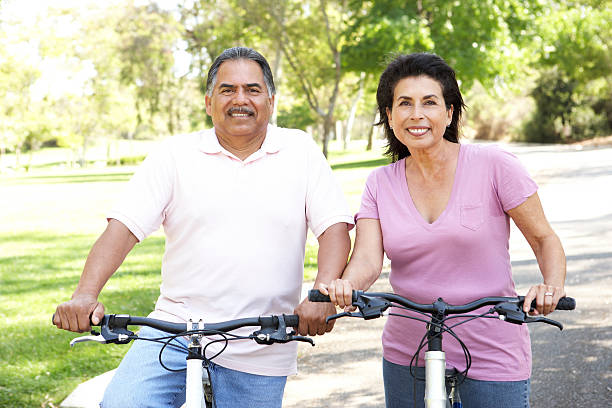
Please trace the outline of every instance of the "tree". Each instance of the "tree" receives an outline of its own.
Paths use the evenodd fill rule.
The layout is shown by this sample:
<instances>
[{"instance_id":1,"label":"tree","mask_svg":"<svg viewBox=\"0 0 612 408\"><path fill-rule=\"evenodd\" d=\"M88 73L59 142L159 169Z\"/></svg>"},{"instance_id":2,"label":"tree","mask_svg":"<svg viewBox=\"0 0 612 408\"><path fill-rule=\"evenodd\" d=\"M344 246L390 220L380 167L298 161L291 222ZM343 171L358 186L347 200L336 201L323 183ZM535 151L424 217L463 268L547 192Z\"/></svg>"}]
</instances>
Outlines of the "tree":
<instances>
[{"instance_id":1,"label":"tree","mask_svg":"<svg viewBox=\"0 0 612 408\"><path fill-rule=\"evenodd\" d=\"M291 80L286 83L292 94L297 95L301 94L307 104L322 124L322 135L323 153L327 156L330 135L335 125L335 110L340 97L343 77L342 59L344 42L343 34L350 16L346 1L328 0L292 1L279 2L271 0L238 0L234 10L251 24L252 29L256 30L262 38L266 39L269 47L279 49L291 75Z\"/></svg>"},{"instance_id":2,"label":"tree","mask_svg":"<svg viewBox=\"0 0 612 408\"><path fill-rule=\"evenodd\" d=\"M27 45L28 39L17 30L11 30L11 36L4 30L0 30L0 97L3 101L0 105L0 161L7 149L15 151L18 165L19 167L21 154L28 139L32 140L36 138L38 125L36 118L32 113L35 109L30 89L40 76L40 72L35 63L35 59L30 55L23 53L19 56L19 50ZM18 24L18 22L3 17L0 21L0 27L3 28L10 24Z\"/></svg>"},{"instance_id":3,"label":"tree","mask_svg":"<svg viewBox=\"0 0 612 408\"><path fill-rule=\"evenodd\" d=\"M468 88L476 80L488 84L498 77L509 79L519 73L523 55L518 47L527 41L524 35L533 13L539 12L538 4L525 0L467 0L459 2L452 0L420 0L413 2L397 0L373 0L365 10L361 1L350 1L355 17L346 34L348 44L345 51L346 68L351 71L372 73L377 76L384 68L389 57L396 53L431 52L440 55L456 70L463 87Z\"/></svg>"},{"instance_id":4,"label":"tree","mask_svg":"<svg viewBox=\"0 0 612 408\"><path fill-rule=\"evenodd\" d=\"M162 10L154 4L143 6L135 6L132 1L126 8L117 25L116 31L119 37L116 45L120 59L120 77L123 84L132 88L134 92L137 116L137 126L147 125L155 133L154 117L161 114L165 119L166 129L172 135L177 129L177 109L180 104L175 100L176 94L181 85L181 79L177 78L173 69L175 64L174 52L181 37L180 26L170 12Z\"/></svg>"},{"instance_id":5,"label":"tree","mask_svg":"<svg viewBox=\"0 0 612 408\"><path fill-rule=\"evenodd\" d=\"M540 142L554 142L578 140L595 136L612 130L612 103L609 102L612 95L612 75L609 68L612 64L612 25L612 6L609 2L587 1L550 1L548 12L540 15L536 22L539 29L533 43L532 48L537 59L531 67L540 74L536 85L531 94L536 102L536 109L531 120L526 124L526 136L528 140Z\"/></svg>"}]
</instances>

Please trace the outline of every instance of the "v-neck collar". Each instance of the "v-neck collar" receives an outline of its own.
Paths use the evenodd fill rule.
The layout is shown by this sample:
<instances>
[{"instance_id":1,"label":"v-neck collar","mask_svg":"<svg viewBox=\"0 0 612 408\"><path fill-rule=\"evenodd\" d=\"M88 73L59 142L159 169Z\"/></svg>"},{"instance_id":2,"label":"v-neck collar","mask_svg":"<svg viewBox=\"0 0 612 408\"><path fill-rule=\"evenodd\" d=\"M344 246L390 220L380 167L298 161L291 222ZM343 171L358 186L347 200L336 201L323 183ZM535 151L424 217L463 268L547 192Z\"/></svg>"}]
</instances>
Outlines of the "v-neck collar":
<instances>
[{"instance_id":1,"label":"v-neck collar","mask_svg":"<svg viewBox=\"0 0 612 408\"><path fill-rule=\"evenodd\" d=\"M426 229L431 230L437 227L447 216L453 206L456 199L459 181L462 173L462 157L464 153L463 145L459 144L459 150L451 193L448 201L442 213L432 223L428 223L416 207L409 190L406 178L406 172L405 168L406 164L406 158L402 159L402 163L398 167L398 173L400 173L401 179L401 183L402 192L408 204L409 209L415 219L421 225Z\"/></svg>"}]
</instances>

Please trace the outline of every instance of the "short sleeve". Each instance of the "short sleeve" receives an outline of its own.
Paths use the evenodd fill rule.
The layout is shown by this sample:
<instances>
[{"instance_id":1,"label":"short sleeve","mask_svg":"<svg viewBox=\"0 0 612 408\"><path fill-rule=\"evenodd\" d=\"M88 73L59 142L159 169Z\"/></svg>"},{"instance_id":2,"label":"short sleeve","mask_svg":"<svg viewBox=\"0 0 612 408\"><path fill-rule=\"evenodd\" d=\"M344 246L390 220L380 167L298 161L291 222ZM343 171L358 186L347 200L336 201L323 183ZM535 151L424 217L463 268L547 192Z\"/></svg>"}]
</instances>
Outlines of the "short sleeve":
<instances>
[{"instance_id":1,"label":"short sleeve","mask_svg":"<svg viewBox=\"0 0 612 408\"><path fill-rule=\"evenodd\" d=\"M125 189L107 215L108 219L116 219L121 222L141 241L159 228L164 219L164 213L172 195L172 183L173 171L171 150L168 142L162 142L142 163L128 183Z\"/></svg>"},{"instance_id":2,"label":"short sleeve","mask_svg":"<svg viewBox=\"0 0 612 408\"><path fill-rule=\"evenodd\" d=\"M335 224L343 222L349 224L349 229L353 227L354 222L349 210L348 205L339 184L333 174L331 168L320 150L309 135L306 148L308 156L308 177L306 199L306 214L308 225L316 237L319 237L326 229Z\"/></svg>"},{"instance_id":3,"label":"short sleeve","mask_svg":"<svg viewBox=\"0 0 612 408\"><path fill-rule=\"evenodd\" d=\"M535 181L531 177L526 169L515 155L498 147L491 147L489 150L489 157L492 163L493 169L492 175L493 179L492 181L502 208L506 212L520 205L537 192L538 187Z\"/></svg>"},{"instance_id":4,"label":"short sleeve","mask_svg":"<svg viewBox=\"0 0 612 408\"><path fill-rule=\"evenodd\" d=\"M377 180L377 175L378 171L376 170L371 172L367 179L365 187L363 192L359 211L355 216L355 220L363 218L380 219L377 202L377 189L378 185Z\"/></svg>"}]
</instances>

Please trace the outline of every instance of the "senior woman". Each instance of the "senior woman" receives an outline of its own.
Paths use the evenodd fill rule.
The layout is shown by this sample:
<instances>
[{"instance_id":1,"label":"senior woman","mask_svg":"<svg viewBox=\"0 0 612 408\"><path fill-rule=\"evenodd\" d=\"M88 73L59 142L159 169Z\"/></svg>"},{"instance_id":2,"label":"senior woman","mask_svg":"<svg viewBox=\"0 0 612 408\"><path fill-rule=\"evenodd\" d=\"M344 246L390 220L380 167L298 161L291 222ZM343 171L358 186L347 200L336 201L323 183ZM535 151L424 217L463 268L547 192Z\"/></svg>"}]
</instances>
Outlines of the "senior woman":
<instances>
[{"instance_id":1,"label":"senior woman","mask_svg":"<svg viewBox=\"0 0 612 408\"><path fill-rule=\"evenodd\" d=\"M351 305L351 289L368 289L381 274L384 252L391 261L390 282L395 293L420 303L431 303L439 297L452 304L462 304L486 296L516 296L509 255L510 217L533 248L542 276L542 282L531 287L526 295L525 306L536 298L538 308L532 313L545 315L553 311L560 297L564 296L565 256L561 243L546 219L537 192L537 186L515 156L495 146L459 143L459 122L465 105L453 69L441 58L433 54L419 53L399 56L391 62L381 76L377 93L378 109L388 142L388 153L393 163L375 170L368 177L357 218L356 240L354 251L341 279L333 281L327 289L332 301L342 308ZM525 325L508 324L495 319L477 319L453 329L471 352L472 365L460 389L464 405L471 408L529 407L531 353L529 334ZM413 401L423 404L423 383L415 381L409 373L409 365L426 330L422 322L390 315L383 331L383 371L386 403L389 408L412 406ZM448 366L463 371L466 365L462 349L454 338L447 336L444 344Z\"/></svg>"}]
</instances>

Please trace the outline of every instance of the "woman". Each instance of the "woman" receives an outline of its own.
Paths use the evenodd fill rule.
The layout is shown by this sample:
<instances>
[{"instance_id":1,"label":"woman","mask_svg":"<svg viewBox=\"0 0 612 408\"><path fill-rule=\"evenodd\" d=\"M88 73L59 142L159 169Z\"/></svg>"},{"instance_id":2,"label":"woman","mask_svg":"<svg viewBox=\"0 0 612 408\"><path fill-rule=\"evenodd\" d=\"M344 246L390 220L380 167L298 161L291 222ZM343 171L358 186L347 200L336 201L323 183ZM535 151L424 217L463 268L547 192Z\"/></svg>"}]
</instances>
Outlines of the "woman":
<instances>
[{"instance_id":1,"label":"woman","mask_svg":"<svg viewBox=\"0 0 612 408\"><path fill-rule=\"evenodd\" d=\"M464 103L452 68L436 55L421 53L399 56L389 64L380 79L377 94L378 108L388 141L387 154L391 156L393 163L373 171L368 178L357 219L356 241L354 251L341 279L333 281L327 289L332 301L342 308L351 305L351 289L368 289L381 273L384 252L391 261L390 281L394 292L420 303L431 303L439 297L452 304L461 304L486 296L516 296L509 256L509 217L514 221L533 249L542 274L542 283L532 286L526 295L526 305L536 298L538 309L532 313L545 315L553 311L560 297L564 296L565 256L560 241L545 218L537 193L537 186L514 156L494 146L458 144L458 129ZM477 319L453 329L472 352L472 365L460 389L466 407L529 407L531 356L529 335L526 327L507 323L494 319ZM426 330L424 323L390 315L383 331L383 372L387 408L412 406L413 401L423 402L423 383L415 381L409 373L410 362ZM462 349L454 338L447 336L443 340L448 366L463 370L466 364ZM418 364L423 365L422 354Z\"/></svg>"}]
</instances>

